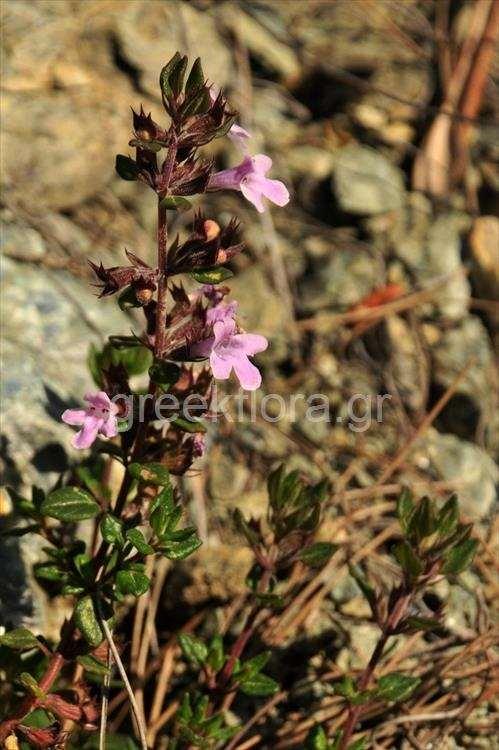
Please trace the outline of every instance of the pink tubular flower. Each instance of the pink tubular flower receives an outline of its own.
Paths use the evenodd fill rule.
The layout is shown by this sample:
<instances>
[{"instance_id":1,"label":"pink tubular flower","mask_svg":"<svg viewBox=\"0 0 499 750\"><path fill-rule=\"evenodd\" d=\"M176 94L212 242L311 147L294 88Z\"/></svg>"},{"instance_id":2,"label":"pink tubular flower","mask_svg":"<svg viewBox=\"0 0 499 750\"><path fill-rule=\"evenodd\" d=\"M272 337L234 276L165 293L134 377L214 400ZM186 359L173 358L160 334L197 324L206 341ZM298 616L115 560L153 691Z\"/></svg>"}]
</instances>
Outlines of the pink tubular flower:
<instances>
[{"instance_id":1,"label":"pink tubular flower","mask_svg":"<svg viewBox=\"0 0 499 750\"><path fill-rule=\"evenodd\" d=\"M118 411L117 405L113 403L105 392L99 391L95 393L89 393L84 396L84 400L90 405L83 409L67 409L62 415L62 421L70 425L77 425L82 427L72 439L72 446L78 449L84 449L90 447L99 433L107 438L115 437L118 432L116 415Z\"/></svg>"},{"instance_id":2,"label":"pink tubular flower","mask_svg":"<svg viewBox=\"0 0 499 750\"><path fill-rule=\"evenodd\" d=\"M205 435L202 433L195 433L192 443L193 453L194 457L201 457L204 455L206 448Z\"/></svg>"},{"instance_id":3,"label":"pink tubular flower","mask_svg":"<svg viewBox=\"0 0 499 750\"><path fill-rule=\"evenodd\" d=\"M236 301L226 304L217 303L214 307L207 309L206 314L206 320L208 325L213 325L217 322L234 321L238 303Z\"/></svg>"},{"instance_id":4,"label":"pink tubular flower","mask_svg":"<svg viewBox=\"0 0 499 750\"><path fill-rule=\"evenodd\" d=\"M215 322L213 326L213 336L196 344L192 348L193 353L198 356L209 356L211 369L214 377L223 380L228 379L233 369L242 387L246 390L256 390L261 385L261 376L259 371L248 357L267 349L268 341L264 336L253 334L237 333L236 325L234 320L226 319Z\"/></svg>"},{"instance_id":5,"label":"pink tubular flower","mask_svg":"<svg viewBox=\"0 0 499 750\"><path fill-rule=\"evenodd\" d=\"M266 174L272 168L272 159L264 154L258 154L252 157L246 156L241 164L233 168L220 171L211 176L207 188L211 190L231 189L241 191L245 198L251 202L260 213L265 212L264 197L279 206L285 206L289 201L289 193L286 187L281 181L267 178Z\"/></svg>"}]
</instances>

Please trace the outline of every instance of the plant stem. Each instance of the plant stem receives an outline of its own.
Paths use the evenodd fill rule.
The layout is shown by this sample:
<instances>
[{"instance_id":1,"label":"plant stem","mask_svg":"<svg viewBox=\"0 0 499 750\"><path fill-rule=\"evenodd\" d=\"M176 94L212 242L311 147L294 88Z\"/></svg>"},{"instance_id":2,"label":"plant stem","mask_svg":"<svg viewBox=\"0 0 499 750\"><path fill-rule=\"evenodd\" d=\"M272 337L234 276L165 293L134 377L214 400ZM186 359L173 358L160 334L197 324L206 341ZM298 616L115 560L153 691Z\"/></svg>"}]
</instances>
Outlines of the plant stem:
<instances>
[{"instance_id":1,"label":"plant stem","mask_svg":"<svg viewBox=\"0 0 499 750\"><path fill-rule=\"evenodd\" d=\"M39 702L38 698L30 695L26 697L16 714L10 719L6 720L0 724L0 743L3 743L8 736L12 733L25 716L35 709ZM51 687L57 678L65 662L64 657L59 653L53 654L45 672L39 683L40 690L45 693L49 691Z\"/></svg>"},{"instance_id":2,"label":"plant stem","mask_svg":"<svg viewBox=\"0 0 499 750\"><path fill-rule=\"evenodd\" d=\"M414 591L407 592L404 588L400 588L398 596L382 627L382 632L374 649L368 664L360 676L357 687L359 692L365 691L373 675L376 668L382 657L388 640L409 607ZM346 750L357 723L365 706L361 705L349 705L348 714L341 741L340 750Z\"/></svg>"}]
</instances>

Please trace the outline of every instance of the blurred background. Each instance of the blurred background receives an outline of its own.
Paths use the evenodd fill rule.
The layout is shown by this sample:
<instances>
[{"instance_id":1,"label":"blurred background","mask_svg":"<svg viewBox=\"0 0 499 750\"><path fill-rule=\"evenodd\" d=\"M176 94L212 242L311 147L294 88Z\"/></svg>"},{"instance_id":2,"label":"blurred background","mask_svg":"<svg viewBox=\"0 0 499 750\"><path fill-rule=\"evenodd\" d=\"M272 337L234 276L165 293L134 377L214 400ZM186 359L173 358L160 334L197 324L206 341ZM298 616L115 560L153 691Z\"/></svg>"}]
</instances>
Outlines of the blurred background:
<instances>
[{"instance_id":1,"label":"blurred background","mask_svg":"<svg viewBox=\"0 0 499 750\"><path fill-rule=\"evenodd\" d=\"M69 446L71 431L58 420L65 406L76 403L92 382L85 363L90 342L102 343L109 334L128 333L135 323L110 300L96 300L86 259L120 265L125 247L154 262L156 202L145 186L120 180L114 172L115 153L128 153L132 107L151 110L155 120L164 121L157 83L160 68L176 50L201 58L209 79L225 90L253 137L252 151L269 153L275 162L271 176L285 181L293 193L289 205L261 216L236 193L211 195L202 202L209 216L225 222L233 213L241 218L247 252L235 262L232 296L239 301L244 327L267 336L272 345L259 359L264 375L262 394L324 393L330 401L332 423L307 421L298 403L296 420L216 425L209 434L210 449L204 465L185 480L193 514L207 543L170 594L189 607L239 594L250 555L230 534L226 515L236 506L257 516L265 507L264 481L268 468L280 459L316 478L327 476L347 511L382 474L391 459L420 430L420 436L399 466L395 481L458 489L465 514L478 522L484 538L493 538L499 411L493 344L497 341L499 273L499 220L494 214L498 176L497 2L451 0L218 0L6 0L3 5L3 281L3 466L6 482L20 488L32 482L48 488L75 459ZM53 613L40 592L26 583L25 562L37 558L32 540L3 547L11 575L2 594L3 617L15 621L26 615L48 625ZM347 400L357 394L391 394L382 422L360 432L349 428ZM477 610L474 597L461 590L451 613L460 628L468 627ZM230 143L216 144L220 167L235 165L240 157ZM426 418L461 372L437 418ZM376 530L367 525L356 531L361 542ZM470 591L482 585L475 574L468 573ZM363 624L357 638L364 649L368 634ZM392 306L373 317L372 309L381 303ZM174 228L181 232L187 218L180 214ZM2 514L10 512L4 497Z\"/></svg>"}]
</instances>

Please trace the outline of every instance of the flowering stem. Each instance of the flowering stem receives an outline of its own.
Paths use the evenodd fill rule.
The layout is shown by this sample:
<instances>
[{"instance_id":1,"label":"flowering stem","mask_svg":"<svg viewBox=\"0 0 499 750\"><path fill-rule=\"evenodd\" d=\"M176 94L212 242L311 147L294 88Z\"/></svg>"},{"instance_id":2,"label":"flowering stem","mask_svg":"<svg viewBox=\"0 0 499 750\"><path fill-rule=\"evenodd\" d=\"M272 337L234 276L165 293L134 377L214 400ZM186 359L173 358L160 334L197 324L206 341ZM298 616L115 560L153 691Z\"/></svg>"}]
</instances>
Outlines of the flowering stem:
<instances>
[{"instance_id":1,"label":"flowering stem","mask_svg":"<svg viewBox=\"0 0 499 750\"><path fill-rule=\"evenodd\" d=\"M158 255L158 271L159 275L158 284L155 341L154 355L160 359L164 350L164 342L166 330L167 298L167 242L168 238L167 209L161 205L162 198L158 196L158 224L157 233ZM169 145L164 169L165 171L165 183L167 192L171 178L177 152L177 138L172 126L170 145Z\"/></svg>"}]
</instances>

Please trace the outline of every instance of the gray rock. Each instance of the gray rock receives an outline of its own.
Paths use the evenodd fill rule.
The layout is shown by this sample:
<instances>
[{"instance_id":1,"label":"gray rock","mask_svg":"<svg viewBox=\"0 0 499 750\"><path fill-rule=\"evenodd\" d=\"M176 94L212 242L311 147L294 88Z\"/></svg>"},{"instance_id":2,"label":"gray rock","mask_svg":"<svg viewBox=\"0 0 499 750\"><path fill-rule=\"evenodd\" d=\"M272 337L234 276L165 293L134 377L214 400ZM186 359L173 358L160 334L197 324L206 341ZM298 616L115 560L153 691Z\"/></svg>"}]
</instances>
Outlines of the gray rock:
<instances>
[{"instance_id":1,"label":"gray rock","mask_svg":"<svg viewBox=\"0 0 499 750\"><path fill-rule=\"evenodd\" d=\"M147 0L133 0L122 4L122 11L118 14L116 31L121 53L129 64L137 70L141 88L154 98L159 99L158 77L161 69L177 50L193 59L197 56L201 57L204 71L209 80L219 87L226 85L232 72L231 57L218 32L218 25L210 12L200 12L189 5L172 0L166 3L152 3Z\"/></svg>"},{"instance_id":2,"label":"gray rock","mask_svg":"<svg viewBox=\"0 0 499 750\"><path fill-rule=\"evenodd\" d=\"M333 178L333 191L341 209L350 213L365 215L371 215L400 209L404 203L405 193L403 172L381 154L368 147L359 145L348 145L338 151L335 155Z\"/></svg>"},{"instance_id":3,"label":"gray rock","mask_svg":"<svg viewBox=\"0 0 499 750\"><path fill-rule=\"evenodd\" d=\"M411 409L416 411L422 408L424 404L424 399L422 369L424 362L417 338L411 328L402 317L392 315L385 320L385 329L389 343L390 355L390 371L401 398Z\"/></svg>"},{"instance_id":4,"label":"gray rock","mask_svg":"<svg viewBox=\"0 0 499 750\"><path fill-rule=\"evenodd\" d=\"M318 269L317 273L304 278L301 287L299 299L301 307L308 312L331 306L342 309L347 308L359 302L377 286L383 273L382 265L373 258L372 254L352 242L351 248L334 250L329 260L320 259L317 263Z\"/></svg>"},{"instance_id":5,"label":"gray rock","mask_svg":"<svg viewBox=\"0 0 499 750\"><path fill-rule=\"evenodd\" d=\"M3 379L4 411L4 437L6 441L7 453L23 483L35 482L48 488L64 467L72 450L70 446L71 429L60 422L60 415L69 403L78 403L91 384L91 379L85 362L90 342L102 342L104 334L121 333L130 329L130 319L111 303L97 300L90 286L64 273L37 268L5 258L3 265L3 304L8 313L4 322Z\"/></svg>"},{"instance_id":6,"label":"gray rock","mask_svg":"<svg viewBox=\"0 0 499 750\"><path fill-rule=\"evenodd\" d=\"M493 397L494 384L494 359L489 337L487 331L479 318L472 316L467 316L459 326L443 331L441 337L432 350L432 354L434 362L434 377L436 382L443 387L447 388L471 359L476 358L459 387L459 392L465 393L473 399L480 408L486 406Z\"/></svg>"},{"instance_id":7,"label":"gray rock","mask_svg":"<svg viewBox=\"0 0 499 750\"><path fill-rule=\"evenodd\" d=\"M442 434L433 429L427 433L424 444L416 453L416 460L424 461L426 457L433 469L442 480L460 482L456 489L463 513L468 515L473 519L487 518L491 514L497 498L496 485L499 480L499 470L492 458L484 451L472 443L462 440L451 434Z\"/></svg>"}]
</instances>

